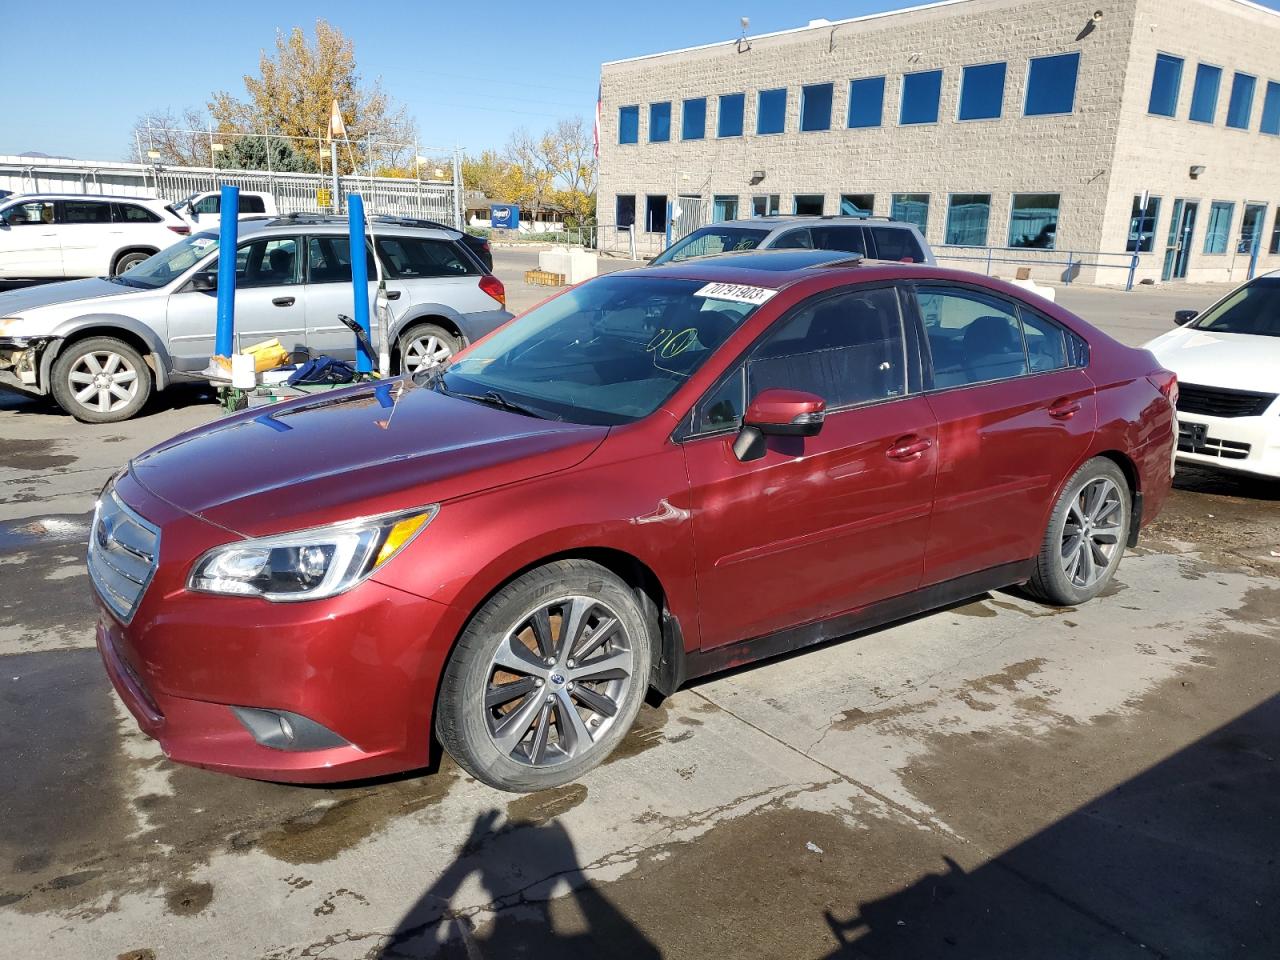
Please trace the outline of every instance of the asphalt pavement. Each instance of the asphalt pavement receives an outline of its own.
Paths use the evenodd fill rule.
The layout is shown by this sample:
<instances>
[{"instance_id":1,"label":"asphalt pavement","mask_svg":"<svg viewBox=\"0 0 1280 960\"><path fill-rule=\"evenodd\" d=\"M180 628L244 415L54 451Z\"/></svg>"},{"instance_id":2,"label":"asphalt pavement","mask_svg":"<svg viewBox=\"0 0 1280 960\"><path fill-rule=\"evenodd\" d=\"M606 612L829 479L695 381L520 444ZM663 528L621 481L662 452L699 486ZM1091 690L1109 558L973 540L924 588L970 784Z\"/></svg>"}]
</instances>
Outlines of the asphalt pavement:
<instances>
[{"instance_id":1,"label":"asphalt pavement","mask_svg":"<svg viewBox=\"0 0 1280 960\"><path fill-rule=\"evenodd\" d=\"M79 425L48 404L0 393L0 753L5 805L0 822L0 956L149 960L236 958L363 960L416 957L1051 958L1280 957L1280 486L1182 470L1166 512L1123 562L1108 595L1080 608L1048 609L1011 592L991 594L891 627L702 681L645 710L616 755L575 785L522 797L490 791L443 758L427 772L341 788L305 788L240 780L168 763L115 699L93 647L93 613L83 559L91 502L113 470L145 447L218 415L207 394L184 388L131 423ZM1174 308L1205 306L1220 290L1191 286L1121 292L1059 287L1059 301L1130 343L1167 329ZM537 254L499 249L495 260L516 308L546 294L519 279Z\"/></svg>"}]
</instances>

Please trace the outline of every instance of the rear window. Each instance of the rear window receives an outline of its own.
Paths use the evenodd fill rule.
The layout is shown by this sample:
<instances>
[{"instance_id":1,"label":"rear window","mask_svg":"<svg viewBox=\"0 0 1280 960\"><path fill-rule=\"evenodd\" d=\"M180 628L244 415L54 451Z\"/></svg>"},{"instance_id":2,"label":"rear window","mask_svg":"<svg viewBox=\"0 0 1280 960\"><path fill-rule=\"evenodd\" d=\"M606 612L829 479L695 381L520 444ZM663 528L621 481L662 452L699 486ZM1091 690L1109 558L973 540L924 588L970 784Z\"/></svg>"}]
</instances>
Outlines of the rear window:
<instances>
[{"instance_id":1,"label":"rear window","mask_svg":"<svg viewBox=\"0 0 1280 960\"><path fill-rule=\"evenodd\" d=\"M254 195L248 195L240 194L238 202L238 209L239 213L265 213L266 209L264 201L262 197Z\"/></svg>"},{"instance_id":2,"label":"rear window","mask_svg":"<svg viewBox=\"0 0 1280 960\"><path fill-rule=\"evenodd\" d=\"M811 228L814 249L818 249L868 255L863 227L858 225L831 225Z\"/></svg>"},{"instance_id":3,"label":"rear window","mask_svg":"<svg viewBox=\"0 0 1280 960\"><path fill-rule=\"evenodd\" d=\"M308 239L307 283L351 283L350 245L348 237L334 234L314 236ZM368 278L372 279L376 277L376 267L371 250L366 243L367 265Z\"/></svg>"},{"instance_id":4,"label":"rear window","mask_svg":"<svg viewBox=\"0 0 1280 960\"><path fill-rule=\"evenodd\" d=\"M653 265L680 261L696 257L709 256L724 253L743 252L756 249L768 234L769 230L741 227L706 227L695 231L672 246L653 260Z\"/></svg>"},{"instance_id":5,"label":"rear window","mask_svg":"<svg viewBox=\"0 0 1280 960\"><path fill-rule=\"evenodd\" d=\"M68 224L95 224L111 222L111 208L109 203L98 201L63 201L61 222Z\"/></svg>"},{"instance_id":6,"label":"rear window","mask_svg":"<svg viewBox=\"0 0 1280 960\"><path fill-rule=\"evenodd\" d=\"M924 262L924 254L911 230L884 226L868 226L876 249L875 255L878 259L892 261Z\"/></svg>"},{"instance_id":7,"label":"rear window","mask_svg":"<svg viewBox=\"0 0 1280 960\"><path fill-rule=\"evenodd\" d=\"M113 218L115 222L130 223L151 223L160 222L161 218L153 212L137 204L121 203L112 204L113 212Z\"/></svg>"},{"instance_id":8,"label":"rear window","mask_svg":"<svg viewBox=\"0 0 1280 960\"><path fill-rule=\"evenodd\" d=\"M396 237L379 238L376 243L388 277L400 279L433 278L477 275L480 271L470 259L450 241L424 238Z\"/></svg>"}]
</instances>

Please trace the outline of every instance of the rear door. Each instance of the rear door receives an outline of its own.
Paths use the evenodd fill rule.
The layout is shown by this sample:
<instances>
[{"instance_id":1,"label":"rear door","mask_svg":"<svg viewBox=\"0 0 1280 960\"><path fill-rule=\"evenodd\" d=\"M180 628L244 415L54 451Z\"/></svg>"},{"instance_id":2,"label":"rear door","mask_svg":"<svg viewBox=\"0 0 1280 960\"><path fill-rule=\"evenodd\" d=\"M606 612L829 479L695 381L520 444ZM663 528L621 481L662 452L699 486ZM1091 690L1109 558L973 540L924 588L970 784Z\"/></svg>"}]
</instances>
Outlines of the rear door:
<instances>
[{"instance_id":1,"label":"rear door","mask_svg":"<svg viewBox=\"0 0 1280 960\"><path fill-rule=\"evenodd\" d=\"M234 319L235 345L240 349L276 337L288 352L306 352L306 327L301 278L301 241L299 237L271 235L242 242L237 247L237 278ZM176 370L190 372L204 369L215 349L217 293L193 291L188 280L168 301L168 346ZM217 273L217 259L205 265L205 270Z\"/></svg>"},{"instance_id":2,"label":"rear door","mask_svg":"<svg viewBox=\"0 0 1280 960\"><path fill-rule=\"evenodd\" d=\"M920 393L913 341L905 334L898 290L892 286L847 287L815 296L789 311L695 410L683 445L691 484L703 646L712 647L761 636L911 591L922 576L936 466L936 426L928 400ZM816 393L827 402L827 419L817 437L770 437L764 458L741 463L732 448L748 398L772 386Z\"/></svg>"},{"instance_id":3,"label":"rear door","mask_svg":"<svg viewBox=\"0 0 1280 960\"><path fill-rule=\"evenodd\" d=\"M56 222L55 202L35 200L14 204L6 208L0 216L0 276L12 278L51 278L63 276L62 255Z\"/></svg>"},{"instance_id":4,"label":"rear door","mask_svg":"<svg viewBox=\"0 0 1280 960\"><path fill-rule=\"evenodd\" d=\"M356 341L354 335L338 318L339 314L354 318L355 300L352 283L349 236L336 234L315 234L307 238L307 276L304 292L307 309L307 341L313 355L323 355L351 361L356 358ZM371 339L374 350L378 351L380 332L376 307L377 273L372 250L366 243L366 265L369 279L369 302ZM389 278L387 284L389 303L393 319L401 316L408 302L403 282Z\"/></svg>"},{"instance_id":5,"label":"rear door","mask_svg":"<svg viewBox=\"0 0 1280 960\"><path fill-rule=\"evenodd\" d=\"M869 255L881 260L919 263L926 262L925 255L912 231L898 227L883 225L868 225L866 229L870 237L873 252Z\"/></svg>"},{"instance_id":6,"label":"rear door","mask_svg":"<svg viewBox=\"0 0 1280 960\"><path fill-rule=\"evenodd\" d=\"M924 333L928 401L938 422L938 481L923 579L926 586L1036 556L1045 533L1044 524L1058 489L1086 453L1096 426L1095 388L1083 369L1085 352L1078 337L1030 307L979 288L959 284L916 283L915 300Z\"/></svg>"},{"instance_id":7,"label":"rear door","mask_svg":"<svg viewBox=\"0 0 1280 960\"><path fill-rule=\"evenodd\" d=\"M811 231L815 249L845 252L867 256L872 256L868 249L866 236L863 226L851 224L838 224L811 227Z\"/></svg>"},{"instance_id":8,"label":"rear door","mask_svg":"<svg viewBox=\"0 0 1280 960\"><path fill-rule=\"evenodd\" d=\"M70 277L87 277L104 275L110 272L112 255L123 245L122 227L113 223L110 201L91 199L58 201L58 230L64 275Z\"/></svg>"}]
</instances>

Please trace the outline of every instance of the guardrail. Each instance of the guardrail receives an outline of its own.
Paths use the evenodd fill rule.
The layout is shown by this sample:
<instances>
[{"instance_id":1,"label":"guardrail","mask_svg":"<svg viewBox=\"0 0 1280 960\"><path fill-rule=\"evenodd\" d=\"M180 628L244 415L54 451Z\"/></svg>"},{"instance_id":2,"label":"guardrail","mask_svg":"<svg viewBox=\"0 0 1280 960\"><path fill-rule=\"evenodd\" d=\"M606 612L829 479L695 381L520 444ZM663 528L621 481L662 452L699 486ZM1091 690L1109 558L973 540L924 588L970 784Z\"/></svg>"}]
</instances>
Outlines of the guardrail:
<instances>
[{"instance_id":1,"label":"guardrail","mask_svg":"<svg viewBox=\"0 0 1280 960\"><path fill-rule=\"evenodd\" d=\"M991 275L993 264L1005 264L1030 267L1063 267L1059 279L1069 286L1083 269L1114 269L1126 271L1125 290L1132 290L1139 259L1138 253L1081 252L1036 248L951 245L945 244L933 247L934 256L940 261L948 260L983 264L984 273Z\"/></svg>"}]
</instances>

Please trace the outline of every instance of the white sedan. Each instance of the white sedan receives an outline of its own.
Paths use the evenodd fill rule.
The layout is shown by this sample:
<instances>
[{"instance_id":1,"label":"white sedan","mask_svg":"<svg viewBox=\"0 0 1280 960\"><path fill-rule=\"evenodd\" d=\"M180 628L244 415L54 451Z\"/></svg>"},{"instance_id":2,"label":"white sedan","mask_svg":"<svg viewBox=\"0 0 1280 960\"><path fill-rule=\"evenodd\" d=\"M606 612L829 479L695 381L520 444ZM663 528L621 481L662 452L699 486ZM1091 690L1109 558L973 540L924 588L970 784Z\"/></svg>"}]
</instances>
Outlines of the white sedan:
<instances>
[{"instance_id":1,"label":"white sedan","mask_svg":"<svg viewBox=\"0 0 1280 960\"><path fill-rule=\"evenodd\" d=\"M1179 427L1177 459L1244 473L1280 479L1280 351L1280 270L1250 280L1198 315L1191 311L1178 311L1175 318L1181 326L1145 344L1163 366L1177 373L1179 394L1177 404Z\"/></svg>"}]
</instances>

